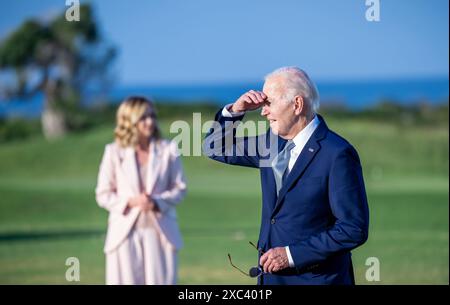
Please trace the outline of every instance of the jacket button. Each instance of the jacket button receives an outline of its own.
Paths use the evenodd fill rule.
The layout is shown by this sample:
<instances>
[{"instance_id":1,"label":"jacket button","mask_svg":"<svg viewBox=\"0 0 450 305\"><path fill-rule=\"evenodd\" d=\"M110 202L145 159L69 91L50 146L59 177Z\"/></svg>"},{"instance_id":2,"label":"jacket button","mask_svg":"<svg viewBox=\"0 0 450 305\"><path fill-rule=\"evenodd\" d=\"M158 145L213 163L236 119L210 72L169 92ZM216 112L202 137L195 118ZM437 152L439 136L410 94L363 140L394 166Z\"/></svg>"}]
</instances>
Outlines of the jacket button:
<instances>
[{"instance_id":1,"label":"jacket button","mask_svg":"<svg viewBox=\"0 0 450 305\"><path fill-rule=\"evenodd\" d=\"M273 218L272 217L271 222L272 225L275 224L275 219Z\"/></svg>"}]
</instances>

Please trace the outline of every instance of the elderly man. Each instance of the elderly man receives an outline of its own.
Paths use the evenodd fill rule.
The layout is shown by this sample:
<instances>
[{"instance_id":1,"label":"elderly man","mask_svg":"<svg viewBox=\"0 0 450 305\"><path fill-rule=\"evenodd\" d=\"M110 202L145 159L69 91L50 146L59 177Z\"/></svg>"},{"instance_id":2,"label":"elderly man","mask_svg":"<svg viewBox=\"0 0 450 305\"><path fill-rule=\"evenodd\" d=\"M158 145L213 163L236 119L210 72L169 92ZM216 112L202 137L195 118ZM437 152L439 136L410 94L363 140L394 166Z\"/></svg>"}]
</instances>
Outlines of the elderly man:
<instances>
[{"instance_id":1,"label":"elderly man","mask_svg":"<svg viewBox=\"0 0 450 305\"><path fill-rule=\"evenodd\" d=\"M250 90L233 103L220 110L216 116L216 125L206 136L204 150L211 159L230 164L259 168L261 172L262 194L263 201L260 233L258 242L259 256L259 284L355 284L350 251L364 243L368 237L369 213L361 165L357 152L349 142L329 129L324 120L317 112L319 100L316 87L304 71L296 67L283 67L266 76L263 92ZM254 137L237 137L235 130L245 112L262 108L261 114L270 122L270 128L265 135ZM272 153L267 163L267 144ZM265 143L261 149L261 142Z\"/></svg>"}]
</instances>

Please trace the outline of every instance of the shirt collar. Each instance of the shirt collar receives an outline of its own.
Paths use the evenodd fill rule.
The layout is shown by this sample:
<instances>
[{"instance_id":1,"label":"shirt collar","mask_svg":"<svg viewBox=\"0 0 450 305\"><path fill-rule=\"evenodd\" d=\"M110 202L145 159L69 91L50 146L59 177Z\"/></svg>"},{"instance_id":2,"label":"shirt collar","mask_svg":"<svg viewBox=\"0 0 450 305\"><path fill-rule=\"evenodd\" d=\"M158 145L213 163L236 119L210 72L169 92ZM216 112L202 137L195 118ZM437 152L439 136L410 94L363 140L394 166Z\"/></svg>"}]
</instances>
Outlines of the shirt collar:
<instances>
[{"instance_id":1,"label":"shirt collar","mask_svg":"<svg viewBox=\"0 0 450 305\"><path fill-rule=\"evenodd\" d=\"M320 120L319 120L317 115L314 115L314 117L309 124L298 133L292 140L296 146L292 149L295 151L300 152L313 133L320 123Z\"/></svg>"}]
</instances>

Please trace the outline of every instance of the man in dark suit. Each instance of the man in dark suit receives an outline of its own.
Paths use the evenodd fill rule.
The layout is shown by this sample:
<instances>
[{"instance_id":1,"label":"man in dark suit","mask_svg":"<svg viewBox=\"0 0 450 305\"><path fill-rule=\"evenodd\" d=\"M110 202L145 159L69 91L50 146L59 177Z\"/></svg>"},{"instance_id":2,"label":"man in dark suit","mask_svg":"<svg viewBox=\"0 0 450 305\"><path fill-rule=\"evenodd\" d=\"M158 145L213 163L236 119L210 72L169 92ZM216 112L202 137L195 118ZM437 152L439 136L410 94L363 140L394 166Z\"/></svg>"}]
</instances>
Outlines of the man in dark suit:
<instances>
[{"instance_id":1,"label":"man in dark suit","mask_svg":"<svg viewBox=\"0 0 450 305\"><path fill-rule=\"evenodd\" d=\"M258 241L260 274L258 284L355 284L350 251L364 243L368 237L369 213L361 165L357 152L349 142L329 129L324 120L317 112L319 99L316 87L304 71L296 67L283 67L266 76L263 92L250 90L232 104L228 105L217 113L215 123L205 138L204 153L214 160L230 164L260 168L263 200L260 234ZM265 135L253 137L236 137L236 128L246 112L262 108L261 114L269 121L270 128Z\"/></svg>"}]
</instances>

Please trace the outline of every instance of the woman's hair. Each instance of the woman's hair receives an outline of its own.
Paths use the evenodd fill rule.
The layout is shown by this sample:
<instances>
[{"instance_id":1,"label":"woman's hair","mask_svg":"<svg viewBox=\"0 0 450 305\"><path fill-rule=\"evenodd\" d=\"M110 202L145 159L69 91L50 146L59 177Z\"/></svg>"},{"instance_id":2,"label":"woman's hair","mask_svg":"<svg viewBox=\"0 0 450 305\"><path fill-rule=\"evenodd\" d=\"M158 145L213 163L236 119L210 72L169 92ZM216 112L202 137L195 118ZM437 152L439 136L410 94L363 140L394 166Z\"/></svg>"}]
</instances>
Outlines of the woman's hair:
<instances>
[{"instance_id":1,"label":"woman's hair","mask_svg":"<svg viewBox=\"0 0 450 305\"><path fill-rule=\"evenodd\" d=\"M137 124L141 118L149 109L152 114L153 122L153 129L152 138L157 139L161 139L161 133L157 121L155 108L152 101L144 97L138 96L132 96L125 99L118 108L116 116L116 126L114 132L115 139L121 147L134 147L138 142L138 133Z\"/></svg>"}]
</instances>

